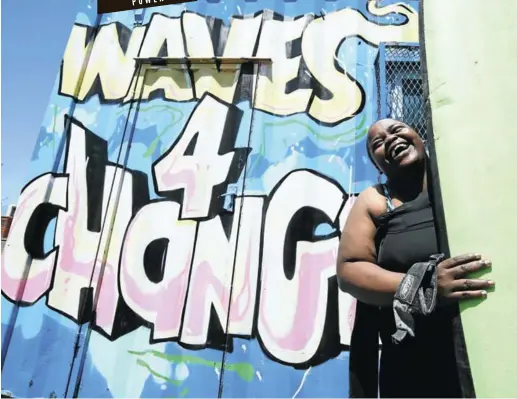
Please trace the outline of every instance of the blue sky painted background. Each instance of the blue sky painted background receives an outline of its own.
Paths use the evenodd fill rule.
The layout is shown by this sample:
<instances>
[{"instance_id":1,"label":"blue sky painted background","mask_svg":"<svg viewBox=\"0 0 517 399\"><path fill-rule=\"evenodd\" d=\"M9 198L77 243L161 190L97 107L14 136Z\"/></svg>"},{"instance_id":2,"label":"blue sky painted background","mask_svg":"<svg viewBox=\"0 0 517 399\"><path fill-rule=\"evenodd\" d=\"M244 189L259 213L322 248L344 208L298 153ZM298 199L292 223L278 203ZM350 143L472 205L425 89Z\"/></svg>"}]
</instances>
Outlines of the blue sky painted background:
<instances>
[{"instance_id":1,"label":"blue sky painted background","mask_svg":"<svg viewBox=\"0 0 517 399\"><path fill-rule=\"evenodd\" d=\"M25 185L31 156L59 66L76 14L86 3L82 0L2 0L1 26L2 98L1 112L2 168L2 215L6 210L8 205L17 201L20 190Z\"/></svg>"}]
</instances>

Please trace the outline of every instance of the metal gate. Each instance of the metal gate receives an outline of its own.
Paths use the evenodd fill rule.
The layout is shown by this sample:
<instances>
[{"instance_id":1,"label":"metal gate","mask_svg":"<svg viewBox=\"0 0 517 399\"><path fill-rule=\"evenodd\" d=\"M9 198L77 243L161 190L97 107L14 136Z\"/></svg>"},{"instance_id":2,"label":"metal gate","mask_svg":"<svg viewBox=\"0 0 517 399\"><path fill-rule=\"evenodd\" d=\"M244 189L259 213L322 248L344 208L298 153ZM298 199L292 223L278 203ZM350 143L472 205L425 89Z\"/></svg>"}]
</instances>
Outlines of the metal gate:
<instances>
[{"instance_id":1,"label":"metal gate","mask_svg":"<svg viewBox=\"0 0 517 399\"><path fill-rule=\"evenodd\" d=\"M378 118L391 118L399 120L411 126L421 135L423 139L427 141L425 101L423 97L423 91L420 61L420 49L418 43L380 43L379 52L375 65L378 85Z\"/></svg>"}]
</instances>

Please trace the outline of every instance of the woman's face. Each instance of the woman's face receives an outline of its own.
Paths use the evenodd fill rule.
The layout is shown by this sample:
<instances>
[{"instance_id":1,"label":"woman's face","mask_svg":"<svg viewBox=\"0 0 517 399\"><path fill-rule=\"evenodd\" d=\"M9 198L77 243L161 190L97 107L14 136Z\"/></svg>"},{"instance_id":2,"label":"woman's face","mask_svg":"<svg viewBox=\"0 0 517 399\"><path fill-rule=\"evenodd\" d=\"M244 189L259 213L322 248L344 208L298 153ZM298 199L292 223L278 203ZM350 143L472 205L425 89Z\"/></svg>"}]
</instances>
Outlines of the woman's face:
<instances>
[{"instance_id":1,"label":"woman's face","mask_svg":"<svg viewBox=\"0 0 517 399\"><path fill-rule=\"evenodd\" d=\"M413 165L418 164L425 160L425 151L424 144L420 137L414 130L404 123L391 119L384 119L373 124L369 130L367 138L368 142L368 149L379 169L389 177L397 174L403 170Z\"/></svg>"}]
</instances>

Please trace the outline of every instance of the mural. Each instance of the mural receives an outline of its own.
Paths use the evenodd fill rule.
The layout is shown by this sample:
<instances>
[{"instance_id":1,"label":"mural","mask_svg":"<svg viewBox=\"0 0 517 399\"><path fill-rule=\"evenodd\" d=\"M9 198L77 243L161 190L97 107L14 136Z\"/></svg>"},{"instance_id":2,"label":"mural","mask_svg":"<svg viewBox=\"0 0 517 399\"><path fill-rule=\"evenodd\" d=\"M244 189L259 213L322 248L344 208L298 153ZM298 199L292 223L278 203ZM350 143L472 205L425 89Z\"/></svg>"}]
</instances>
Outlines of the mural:
<instances>
[{"instance_id":1,"label":"mural","mask_svg":"<svg viewBox=\"0 0 517 399\"><path fill-rule=\"evenodd\" d=\"M352 298L336 289L335 264L340 231L356 195L378 179L368 162L364 142L367 128L378 116L378 84L374 65L380 42L418 42L417 2L349 0L199 0L193 3L145 9L142 24L136 24L133 11L97 16L91 3L77 16L32 157L30 175L22 191L2 258L2 388L23 397L348 397L348 348L355 306ZM221 64L214 57L269 57L273 62ZM162 58L213 57L214 62L165 64ZM156 58L155 63L137 63L134 58Z\"/></svg>"}]
</instances>

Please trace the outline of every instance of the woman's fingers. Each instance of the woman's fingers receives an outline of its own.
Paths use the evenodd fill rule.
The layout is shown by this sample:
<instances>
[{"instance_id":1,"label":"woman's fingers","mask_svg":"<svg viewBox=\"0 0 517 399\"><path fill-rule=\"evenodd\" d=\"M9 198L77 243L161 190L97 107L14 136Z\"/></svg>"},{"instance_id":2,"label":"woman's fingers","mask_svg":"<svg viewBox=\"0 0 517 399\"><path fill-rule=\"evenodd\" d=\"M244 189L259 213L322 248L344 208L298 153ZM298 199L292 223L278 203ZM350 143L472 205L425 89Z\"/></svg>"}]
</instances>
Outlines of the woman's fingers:
<instances>
[{"instance_id":1,"label":"woman's fingers","mask_svg":"<svg viewBox=\"0 0 517 399\"><path fill-rule=\"evenodd\" d=\"M477 290L473 291L459 291L451 293L448 297L448 298L457 300L468 299L480 298L484 298L487 296L487 292L484 290Z\"/></svg>"},{"instance_id":2,"label":"woman's fingers","mask_svg":"<svg viewBox=\"0 0 517 399\"><path fill-rule=\"evenodd\" d=\"M491 266L491 262L487 260L482 259L482 260L473 261L455 266L450 269L451 273L456 277L462 277L474 272L478 271Z\"/></svg>"},{"instance_id":3,"label":"woman's fingers","mask_svg":"<svg viewBox=\"0 0 517 399\"><path fill-rule=\"evenodd\" d=\"M464 255L460 255L447 259L440 263L440 266L446 269L449 269L457 266L476 261L480 261L481 259L481 255L479 254L462 254Z\"/></svg>"},{"instance_id":4,"label":"woman's fingers","mask_svg":"<svg viewBox=\"0 0 517 399\"><path fill-rule=\"evenodd\" d=\"M453 292L460 291L471 291L482 290L494 287L494 282L490 280L470 279L459 279L451 283L451 288Z\"/></svg>"},{"instance_id":5,"label":"woman's fingers","mask_svg":"<svg viewBox=\"0 0 517 399\"><path fill-rule=\"evenodd\" d=\"M477 254L464 254L446 260L440 263L438 273L439 289L441 286L443 296L452 300L457 300L479 298L483 298L487 296L487 289L494 287L494 282L490 280L472 279L467 278L469 274L479 271L491 266L491 262L487 260L482 259L481 255Z\"/></svg>"}]
</instances>

